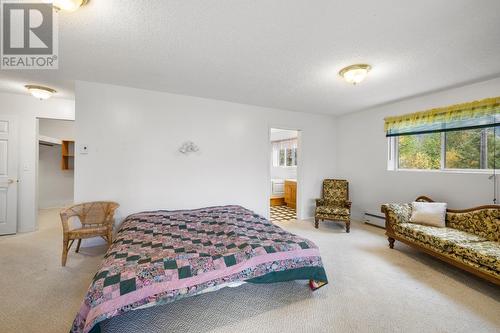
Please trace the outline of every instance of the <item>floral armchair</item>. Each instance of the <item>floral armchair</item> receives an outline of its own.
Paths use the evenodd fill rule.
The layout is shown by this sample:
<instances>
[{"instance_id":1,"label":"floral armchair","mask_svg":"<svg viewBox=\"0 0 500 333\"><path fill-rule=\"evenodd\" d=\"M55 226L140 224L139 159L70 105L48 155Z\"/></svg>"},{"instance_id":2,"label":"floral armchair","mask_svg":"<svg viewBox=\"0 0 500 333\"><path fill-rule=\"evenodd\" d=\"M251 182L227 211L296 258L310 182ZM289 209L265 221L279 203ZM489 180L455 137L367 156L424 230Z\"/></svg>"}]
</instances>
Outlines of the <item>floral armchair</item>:
<instances>
[{"instance_id":1,"label":"floral armchair","mask_svg":"<svg viewBox=\"0 0 500 333\"><path fill-rule=\"evenodd\" d=\"M325 179L323 183L323 193L322 198L316 200L315 223L315 228L319 228L319 221L329 220L336 221L341 221L346 223L346 232L350 233L350 223L351 203L349 200L349 191L348 187L349 185L347 180Z\"/></svg>"}]
</instances>

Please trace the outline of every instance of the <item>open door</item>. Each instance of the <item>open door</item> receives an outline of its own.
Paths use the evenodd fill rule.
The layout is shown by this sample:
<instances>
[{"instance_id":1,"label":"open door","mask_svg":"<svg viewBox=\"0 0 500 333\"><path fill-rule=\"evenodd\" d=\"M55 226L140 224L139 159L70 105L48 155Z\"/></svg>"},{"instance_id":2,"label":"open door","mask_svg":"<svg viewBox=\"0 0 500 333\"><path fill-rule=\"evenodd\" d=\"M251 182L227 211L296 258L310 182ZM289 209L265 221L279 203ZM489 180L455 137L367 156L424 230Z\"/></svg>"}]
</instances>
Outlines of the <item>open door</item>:
<instances>
[{"instance_id":1,"label":"open door","mask_svg":"<svg viewBox=\"0 0 500 333\"><path fill-rule=\"evenodd\" d=\"M12 117L0 116L0 235L13 234L17 232L17 190L18 184L17 175L18 171L17 158L17 124L15 118Z\"/></svg>"}]
</instances>

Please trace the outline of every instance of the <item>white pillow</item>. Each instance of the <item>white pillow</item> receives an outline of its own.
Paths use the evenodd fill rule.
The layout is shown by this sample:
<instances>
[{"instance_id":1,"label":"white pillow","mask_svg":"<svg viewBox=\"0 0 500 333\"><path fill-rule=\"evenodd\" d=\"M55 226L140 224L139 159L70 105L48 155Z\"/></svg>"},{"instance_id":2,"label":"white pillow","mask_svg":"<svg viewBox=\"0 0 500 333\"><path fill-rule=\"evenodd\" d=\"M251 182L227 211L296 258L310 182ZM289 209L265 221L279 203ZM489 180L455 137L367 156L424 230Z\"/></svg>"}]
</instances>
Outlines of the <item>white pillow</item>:
<instances>
[{"instance_id":1,"label":"white pillow","mask_svg":"<svg viewBox=\"0 0 500 333\"><path fill-rule=\"evenodd\" d=\"M421 224L438 227L446 227L446 213L447 205L446 203L428 202L412 202L412 214L409 222Z\"/></svg>"}]
</instances>

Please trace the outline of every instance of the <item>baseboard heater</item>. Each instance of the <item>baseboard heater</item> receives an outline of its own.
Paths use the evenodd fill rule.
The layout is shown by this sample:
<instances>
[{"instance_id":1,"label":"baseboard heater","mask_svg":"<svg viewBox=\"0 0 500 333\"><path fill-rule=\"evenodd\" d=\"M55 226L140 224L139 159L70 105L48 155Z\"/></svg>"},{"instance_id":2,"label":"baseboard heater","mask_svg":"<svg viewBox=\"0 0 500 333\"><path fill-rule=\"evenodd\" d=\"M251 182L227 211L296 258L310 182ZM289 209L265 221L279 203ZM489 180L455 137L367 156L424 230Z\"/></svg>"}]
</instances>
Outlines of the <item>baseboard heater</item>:
<instances>
[{"instance_id":1,"label":"baseboard heater","mask_svg":"<svg viewBox=\"0 0 500 333\"><path fill-rule=\"evenodd\" d=\"M368 212L365 212L364 218L364 222L367 224L368 224L382 228L386 229L385 228L385 216L379 213L380 214Z\"/></svg>"}]
</instances>

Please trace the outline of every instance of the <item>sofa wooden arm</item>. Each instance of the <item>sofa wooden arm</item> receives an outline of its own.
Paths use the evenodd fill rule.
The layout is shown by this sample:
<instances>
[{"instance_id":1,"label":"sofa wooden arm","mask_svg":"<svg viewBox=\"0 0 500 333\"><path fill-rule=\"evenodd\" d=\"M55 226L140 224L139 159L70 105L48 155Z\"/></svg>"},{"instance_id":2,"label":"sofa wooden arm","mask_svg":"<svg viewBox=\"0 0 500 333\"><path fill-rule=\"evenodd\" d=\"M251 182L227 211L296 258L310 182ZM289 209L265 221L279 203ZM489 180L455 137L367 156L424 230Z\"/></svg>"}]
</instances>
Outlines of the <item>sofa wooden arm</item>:
<instances>
[{"instance_id":1,"label":"sofa wooden arm","mask_svg":"<svg viewBox=\"0 0 500 333\"><path fill-rule=\"evenodd\" d=\"M429 197L425 196L420 196L415 199L416 202L434 202L434 200Z\"/></svg>"}]
</instances>

